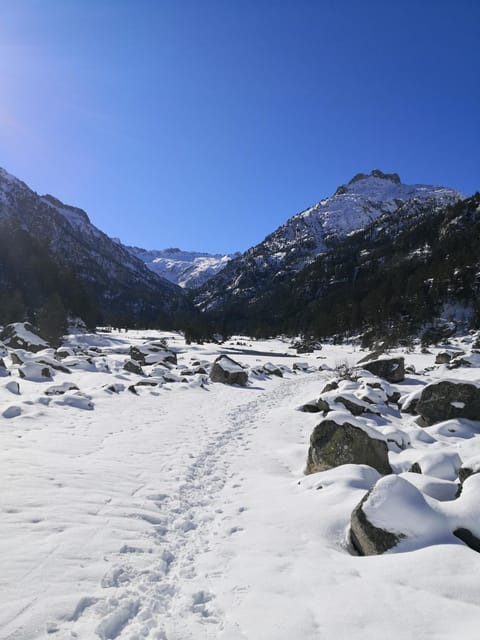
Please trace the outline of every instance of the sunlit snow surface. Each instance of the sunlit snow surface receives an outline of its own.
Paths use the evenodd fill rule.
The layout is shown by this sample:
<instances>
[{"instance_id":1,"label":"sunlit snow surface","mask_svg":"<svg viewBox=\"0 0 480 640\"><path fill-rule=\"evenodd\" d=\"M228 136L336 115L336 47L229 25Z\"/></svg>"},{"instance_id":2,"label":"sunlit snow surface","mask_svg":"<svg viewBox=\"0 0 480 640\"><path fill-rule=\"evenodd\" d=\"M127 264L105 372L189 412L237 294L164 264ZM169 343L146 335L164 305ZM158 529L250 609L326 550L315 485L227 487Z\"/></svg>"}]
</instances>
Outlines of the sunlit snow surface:
<instances>
[{"instance_id":1,"label":"sunlit snow surface","mask_svg":"<svg viewBox=\"0 0 480 640\"><path fill-rule=\"evenodd\" d=\"M0 639L5 640L70 639L167 640L426 639L477 638L480 612L480 556L457 540L366 558L353 555L346 536L352 510L380 476L370 467L349 465L309 476L303 476L310 433L322 415L297 412L298 405L317 397L333 371L317 369L355 362L365 354L348 346L336 346L298 357L298 362L312 364L310 372L291 372L296 359L288 342L233 340L225 345L186 346L179 335L154 332L131 332L72 337L70 347L98 347L102 353L90 351L90 364L77 354L61 360L73 373L55 372L52 380L36 382L19 379L9 357L4 358L13 376L0 378L1 412L17 407L0 420L0 558ZM402 481L420 490L430 508L439 500L446 518L451 518L455 484L452 480L406 473L413 462L430 452L458 454L462 460L479 456L478 422L452 421L420 430L411 415L390 414L388 428L402 432L412 445L404 450L392 447L389 461L400 476L398 494L403 500ZM178 365L174 370L182 382L139 388L136 396L127 389L141 378L122 369L131 345L162 336L178 354ZM288 367L283 378L251 373L249 386L242 388L204 382L202 374L182 375L195 361L212 361L222 352L253 369L268 361ZM479 380L479 368L448 371L442 365L395 386L404 394L411 393L425 383L443 376ZM433 365L435 354L404 354L417 371ZM47 396L44 391L68 382L81 390ZM458 504L479 519L467 491ZM435 524L440 516L432 512L430 521Z\"/></svg>"}]
</instances>

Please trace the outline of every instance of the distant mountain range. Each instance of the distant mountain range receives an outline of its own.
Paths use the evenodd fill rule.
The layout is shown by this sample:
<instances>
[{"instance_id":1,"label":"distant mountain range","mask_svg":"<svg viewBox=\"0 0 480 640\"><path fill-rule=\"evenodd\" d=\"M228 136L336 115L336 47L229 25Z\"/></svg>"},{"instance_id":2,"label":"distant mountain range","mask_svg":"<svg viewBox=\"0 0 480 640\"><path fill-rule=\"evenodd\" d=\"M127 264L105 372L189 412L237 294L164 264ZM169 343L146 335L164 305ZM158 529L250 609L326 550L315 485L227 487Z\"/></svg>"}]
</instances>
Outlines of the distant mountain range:
<instances>
[{"instance_id":1,"label":"distant mountain range","mask_svg":"<svg viewBox=\"0 0 480 640\"><path fill-rule=\"evenodd\" d=\"M436 318L459 315L472 322L479 315L480 267L476 244L479 234L479 195L467 199L455 190L438 186L403 184L397 174L374 170L367 174L359 173L332 195L286 221L260 243L242 254L228 255L188 252L177 249L148 250L120 244L95 228L84 211L64 204L52 196L39 196L21 181L0 169L0 324L22 303L30 317L53 295L59 295L66 310L89 320L128 325L189 327L192 333L219 330L224 333L241 332L260 335L308 333L319 337L346 332L368 333L405 335L429 326Z\"/></svg>"},{"instance_id":2,"label":"distant mountain range","mask_svg":"<svg viewBox=\"0 0 480 640\"><path fill-rule=\"evenodd\" d=\"M132 246L125 246L132 254L143 261L149 269L166 279L186 289L193 289L198 288L224 268L231 259L239 256L241 254L225 255L183 251L178 248L170 248L162 250L148 250Z\"/></svg>"}]
</instances>

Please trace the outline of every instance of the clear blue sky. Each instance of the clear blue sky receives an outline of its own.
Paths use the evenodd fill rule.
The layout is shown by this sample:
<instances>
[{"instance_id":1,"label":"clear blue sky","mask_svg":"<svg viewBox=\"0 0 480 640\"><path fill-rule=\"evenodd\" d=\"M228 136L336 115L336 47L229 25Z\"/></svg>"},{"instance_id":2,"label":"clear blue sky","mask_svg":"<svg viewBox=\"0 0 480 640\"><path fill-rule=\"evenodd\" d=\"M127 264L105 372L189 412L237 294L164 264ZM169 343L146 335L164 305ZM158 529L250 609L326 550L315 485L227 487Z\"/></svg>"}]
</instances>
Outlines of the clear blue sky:
<instances>
[{"instance_id":1,"label":"clear blue sky","mask_svg":"<svg viewBox=\"0 0 480 640\"><path fill-rule=\"evenodd\" d=\"M480 2L476 0L357 1L325 0L18 0L0 3L0 164L41 193L50 192L68 203L83 207L98 227L125 242L151 248L170 247L223 252L248 249L292 215L328 195L358 172L376 168L398 172L404 182L443 184L470 194L480 189Z\"/></svg>"}]
</instances>

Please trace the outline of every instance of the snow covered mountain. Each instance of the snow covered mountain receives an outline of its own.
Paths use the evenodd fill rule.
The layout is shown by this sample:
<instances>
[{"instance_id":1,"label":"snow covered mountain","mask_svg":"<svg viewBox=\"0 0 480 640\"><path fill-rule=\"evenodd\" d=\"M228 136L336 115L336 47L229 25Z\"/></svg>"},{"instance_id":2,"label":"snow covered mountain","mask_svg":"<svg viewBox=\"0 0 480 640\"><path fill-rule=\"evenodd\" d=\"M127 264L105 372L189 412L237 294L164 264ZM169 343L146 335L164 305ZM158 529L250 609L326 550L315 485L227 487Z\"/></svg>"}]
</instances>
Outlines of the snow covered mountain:
<instances>
[{"instance_id":1,"label":"snow covered mountain","mask_svg":"<svg viewBox=\"0 0 480 640\"><path fill-rule=\"evenodd\" d=\"M334 194L291 218L259 244L229 263L225 269L200 289L195 301L202 310L215 310L221 307L228 298L236 300L254 300L264 291L271 288L272 282L289 277L313 261L315 257L332 249L338 241L353 232L366 227L380 216L405 210L407 202L417 208L436 210L453 203L464 197L458 192L449 188L427 185L404 185L396 173L386 174L375 168L370 174L359 173L346 184L339 187Z\"/></svg>"},{"instance_id":2,"label":"snow covered mountain","mask_svg":"<svg viewBox=\"0 0 480 640\"><path fill-rule=\"evenodd\" d=\"M225 267L230 260L241 254L227 255L183 251L177 248L170 248L163 250L149 250L132 246L125 246L130 252L145 263L149 269L166 279L187 289L193 289L201 286Z\"/></svg>"},{"instance_id":3,"label":"snow covered mountain","mask_svg":"<svg viewBox=\"0 0 480 640\"><path fill-rule=\"evenodd\" d=\"M141 261L94 226L84 211L64 204L50 195L40 196L4 169L0 169L0 284L4 291L19 291L29 311L39 307L53 293L60 294L67 309L82 315L75 305L80 306L83 298L86 307L95 308L104 321L121 321L130 322L141 319L145 323L162 320L166 322L191 308L181 288L155 274Z\"/></svg>"}]
</instances>

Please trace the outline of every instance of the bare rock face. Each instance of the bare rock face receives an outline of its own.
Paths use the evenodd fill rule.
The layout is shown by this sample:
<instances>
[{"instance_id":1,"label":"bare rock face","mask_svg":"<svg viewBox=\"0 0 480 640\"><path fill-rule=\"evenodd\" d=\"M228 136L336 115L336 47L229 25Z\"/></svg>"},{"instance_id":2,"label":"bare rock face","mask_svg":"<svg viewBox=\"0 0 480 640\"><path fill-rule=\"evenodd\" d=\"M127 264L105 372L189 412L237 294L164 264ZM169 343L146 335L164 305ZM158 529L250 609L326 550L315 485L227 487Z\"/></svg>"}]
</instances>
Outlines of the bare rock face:
<instances>
[{"instance_id":1,"label":"bare rock face","mask_svg":"<svg viewBox=\"0 0 480 640\"><path fill-rule=\"evenodd\" d=\"M210 378L212 382L220 382L225 384L245 386L248 380L248 375L241 365L232 359L225 355L221 355L215 360L210 373Z\"/></svg>"},{"instance_id":2,"label":"bare rock face","mask_svg":"<svg viewBox=\"0 0 480 640\"><path fill-rule=\"evenodd\" d=\"M423 418L423 425L428 426L447 420L455 418L465 418L473 420L480 420L480 387L466 382L457 382L444 380L437 383L433 383L428 385L423 389L419 400L415 408L416 412Z\"/></svg>"},{"instance_id":3,"label":"bare rock face","mask_svg":"<svg viewBox=\"0 0 480 640\"><path fill-rule=\"evenodd\" d=\"M403 356L398 358L384 358L376 360L372 360L362 365L364 369L368 370L375 375L392 383L397 383L403 381L405 377L405 365Z\"/></svg>"},{"instance_id":4,"label":"bare rock face","mask_svg":"<svg viewBox=\"0 0 480 640\"><path fill-rule=\"evenodd\" d=\"M382 474L388 474L392 473L388 458L388 450L386 441L372 437L362 429L349 423L337 424L334 420L325 419L316 426L311 436L307 460L306 473L313 473L346 464L365 464L372 467Z\"/></svg>"}]
</instances>

